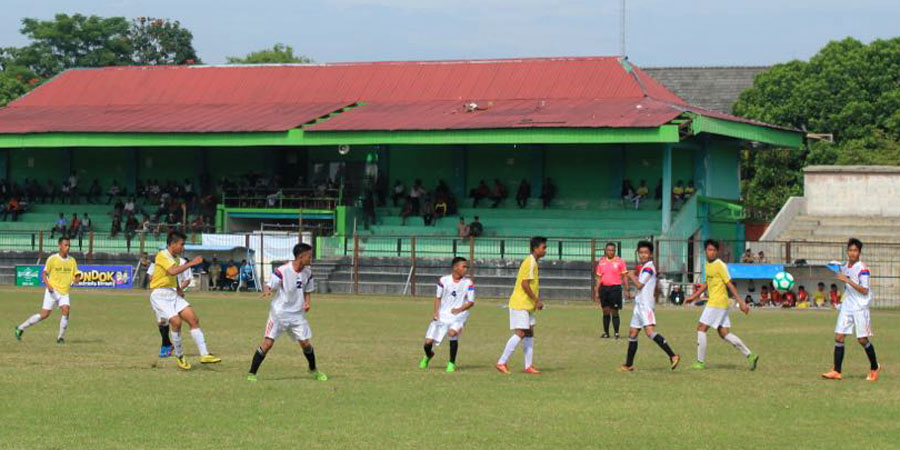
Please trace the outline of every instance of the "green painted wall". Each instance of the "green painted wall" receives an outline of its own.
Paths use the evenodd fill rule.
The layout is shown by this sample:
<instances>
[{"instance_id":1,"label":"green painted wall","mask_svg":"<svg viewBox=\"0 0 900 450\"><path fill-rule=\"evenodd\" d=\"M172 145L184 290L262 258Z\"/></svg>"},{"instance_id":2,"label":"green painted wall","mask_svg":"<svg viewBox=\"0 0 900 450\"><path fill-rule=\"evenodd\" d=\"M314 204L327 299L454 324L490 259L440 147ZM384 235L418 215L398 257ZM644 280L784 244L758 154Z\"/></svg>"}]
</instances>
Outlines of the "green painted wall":
<instances>
[{"instance_id":1,"label":"green painted wall","mask_svg":"<svg viewBox=\"0 0 900 450\"><path fill-rule=\"evenodd\" d=\"M532 146L492 145L468 146L466 162L467 171L466 182L469 189L475 189L483 178L489 186L493 186L493 181L496 177L506 184L510 198L514 199L517 187L523 178L532 182L532 169L535 159L541 160L540 152Z\"/></svg>"},{"instance_id":2,"label":"green painted wall","mask_svg":"<svg viewBox=\"0 0 900 450\"><path fill-rule=\"evenodd\" d=\"M124 148L79 148L72 150L72 169L77 171L79 179L79 189L84 193L88 189L94 179L98 180L105 193L108 186L112 184L113 180L117 180L120 186L126 186L131 162L128 152L132 149Z\"/></svg>"},{"instance_id":3,"label":"green painted wall","mask_svg":"<svg viewBox=\"0 0 900 450\"><path fill-rule=\"evenodd\" d=\"M141 180L156 179L163 183L170 180L180 184L185 179L193 179L197 177L194 167L195 163L194 148L143 148L139 150L137 161L137 178Z\"/></svg>"},{"instance_id":4,"label":"green painted wall","mask_svg":"<svg viewBox=\"0 0 900 450\"><path fill-rule=\"evenodd\" d=\"M236 178L251 171L259 173L264 173L271 168L271 158L279 156L280 148L251 147L249 148L208 148L206 156L206 164L212 181L218 183L223 177ZM194 164L192 159L189 164Z\"/></svg>"},{"instance_id":5,"label":"green painted wall","mask_svg":"<svg viewBox=\"0 0 900 450\"><path fill-rule=\"evenodd\" d=\"M462 147L454 148L446 146L391 146L388 152L389 183L392 187L394 182L399 179L408 187L412 186L415 179L421 179L427 190L433 190L437 185L438 181L443 179L452 186L453 181L454 157L454 152L466 152Z\"/></svg>"},{"instance_id":6,"label":"green painted wall","mask_svg":"<svg viewBox=\"0 0 900 450\"><path fill-rule=\"evenodd\" d=\"M734 142L716 141L711 141L709 145L710 171L709 175L710 185L706 195L710 197L730 199L740 199L740 186L739 171L740 165L739 152L739 148Z\"/></svg>"},{"instance_id":7,"label":"green painted wall","mask_svg":"<svg viewBox=\"0 0 900 450\"><path fill-rule=\"evenodd\" d=\"M68 164L65 149L14 149L10 151L9 164L10 179L21 183L25 178L36 179L45 184L48 179L53 179L57 185L69 176L66 172Z\"/></svg>"}]
</instances>

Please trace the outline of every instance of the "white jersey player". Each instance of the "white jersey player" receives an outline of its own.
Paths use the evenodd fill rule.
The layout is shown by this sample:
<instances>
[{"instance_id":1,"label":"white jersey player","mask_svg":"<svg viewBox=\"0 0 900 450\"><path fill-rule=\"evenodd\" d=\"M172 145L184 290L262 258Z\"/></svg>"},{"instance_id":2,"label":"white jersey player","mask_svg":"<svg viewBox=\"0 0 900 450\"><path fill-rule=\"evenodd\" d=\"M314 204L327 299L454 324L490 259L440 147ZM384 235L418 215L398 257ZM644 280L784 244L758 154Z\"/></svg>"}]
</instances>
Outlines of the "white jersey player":
<instances>
[{"instance_id":1,"label":"white jersey player","mask_svg":"<svg viewBox=\"0 0 900 450\"><path fill-rule=\"evenodd\" d=\"M452 273L440 278L437 284L432 319L426 332L424 348L425 353L418 366L425 370L434 354L432 348L434 344L440 345L445 336L449 336L450 344L450 357L446 370L448 372L456 372L456 358L458 350L458 338L464 327L469 314L469 310L474 304L475 300L474 283L466 275L469 266L465 258L457 257L452 260Z\"/></svg>"},{"instance_id":2,"label":"white jersey player","mask_svg":"<svg viewBox=\"0 0 900 450\"><path fill-rule=\"evenodd\" d=\"M268 297L274 292L276 296L272 299L263 341L254 354L248 377L251 382L257 381L256 374L260 365L278 337L284 333L299 343L308 362L310 372L318 381L327 381L327 376L316 369L316 361L313 347L310 341L312 332L305 313L311 308L311 294L316 288L310 266L312 255L312 249L309 245L301 243L294 246L293 250L294 260L275 269L264 289L263 297Z\"/></svg>"},{"instance_id":3,"label":"white jersey player","mask_svg":"<svg viewBox=\"0 0 900 450\"><path fill-rule=\"evenodd\" d=\"M629 344L625 364L619 368L623 371L634 371L634 359L638 346L638 335L642 328L648 337L658 344L669 357L672 371L676 368L680 360L679 356L675 354L663 336L655 331L656 321L655 314L656 288L658 276L655 266L652 260L653 244L648 241L639 241L638 246L638 254L641 264L639 268L639 276L635 276L632 272L626 270L623 274L628 277L639 290L634 302L634 308L629 331Z\"/></svg>"},{"instance_id":4,"label":"white jersey player","mask_svg":"<svg viewBox=\"0 0 900 450\"><path fill-rule=\"evenodd\" d=\"M860 260L861 250L863 246L862 241L852 237L848 242L847 247L848 263L841 266L836 276L839 281L845 283L845 289L835 330L834 365L832 370L823 374L822 378L838 380L842 379L842 365L844 354L844 345L845 337L855 331L858 342L862 345L868 357L870 364L870 370L867 377L867 381L877 381L882 368L878 363L874 347L869 338L873 335L871 325L869 306L873 296L869 280L871 275L867 266Z\"/></svg>"}]
</instances>

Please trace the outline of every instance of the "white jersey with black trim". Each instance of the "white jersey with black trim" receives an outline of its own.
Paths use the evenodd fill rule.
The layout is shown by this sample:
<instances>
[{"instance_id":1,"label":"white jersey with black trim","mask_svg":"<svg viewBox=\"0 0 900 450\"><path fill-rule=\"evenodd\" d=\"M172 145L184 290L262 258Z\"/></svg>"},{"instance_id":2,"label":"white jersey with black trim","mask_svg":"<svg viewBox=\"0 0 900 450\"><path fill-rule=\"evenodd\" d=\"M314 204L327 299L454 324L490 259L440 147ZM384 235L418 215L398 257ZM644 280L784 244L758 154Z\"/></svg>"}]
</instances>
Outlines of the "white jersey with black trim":
<instances>
[{"instance_id":1,"label":"white jersey with black trim","mask_svg":"<svg viewBox=\"0 0 900 450\"><path fill-rule=\"evenodd\" d=\"M440 299L439 319L443 322L453 322L467 319L469 312L468 310L456 315L452 313L452 309L461 308L467 302L475 302L475 289L474 282L466 276L455 282L452 275L447 275L440 278L437 283L436 290L436 298Z\"/></svg>"},{"instance_id":2,"label":"white jersey with black trim","mask_svg":"<svg viewBox=\"0 0 900 450\"><path fill-rule=\"evenodd\" d=\"M862 261L858 261L851 266L847 264L841 266L840 271L856 284L869 289L868 294L862 294L848 284L845 284L843 297L841 303L841 311L852 312L868 309L873 296L869 280L870 276L870 272L867 266Z\"/></svg>"},{"instance_id":3,"label":"white jersey with black trim","mask_svg":"<svg viewBox=\"0 0 900 450\"><path fill-rule=\"evenodd\" d=\"M648 261L641 266L638 278L638 281L643 284L643 286L635 297L635 304L652 309L655 307L655 292L657 281L657 273L653 261Z\"/></svg>"},{"instance_id":4,"label":"white jersey with black trim","mask_svg":"<svg viewBox=\"0 0 900 450\"><path fill-rule=\"evenodd\" d=\"M289 262L275 269L268 282L268 286L276 292L270 307L271 317L282 318L293 316L302 316L306 313L303 308L306 293L314 292L315 286L313 275L309 266L305 266L299 273L294 270L293 263Z\"/></svg>"}]
</instances>

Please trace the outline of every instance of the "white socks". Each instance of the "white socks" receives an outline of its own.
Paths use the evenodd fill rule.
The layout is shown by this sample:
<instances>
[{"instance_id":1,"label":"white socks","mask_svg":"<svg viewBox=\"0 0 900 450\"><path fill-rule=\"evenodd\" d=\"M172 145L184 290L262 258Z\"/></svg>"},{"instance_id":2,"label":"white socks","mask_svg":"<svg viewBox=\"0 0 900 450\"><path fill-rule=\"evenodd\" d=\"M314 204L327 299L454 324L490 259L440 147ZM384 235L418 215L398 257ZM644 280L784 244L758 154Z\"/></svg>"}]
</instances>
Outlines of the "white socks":
<instances>
[{"instance_id":1,"label":"white socks","mask_svg":"<svg viewBox=\"0 0 900 450\"><path fill-rule=\"evenodd\" d=\"M183 353L182 340L180 331L171 330L170 333L170 338L173 345L173 352L176 357L182 357Z\"/></svg>"},{"instance_id":2,"label":"white socks","mask_svg":"<svg viewBox=\"0 0 900 450\"><path fill-rule=\"evenodd\" d=\"M749 356L751 352L749 348L735 335L730 333L723 338L729 342L745 356Z\"/></svg>"},{"instance_id":3,"label":"white socks","mask_svg":"<svg viewBox=\"0 0 900 450\"><path fill-rule=\"evenodd\" d=\"M524 365L526 369L532 366L533 360L533 337L525 337L523 340L524 362Z\"/></svg>"},{"instance_id":4,"label":"white socks","mask_svg":"<svg viewBox=\"0 0 900 450\"><path fill-rule=\"evenodd\" d=\"M498 361L498 364L505 364L509 358L513 353L521 340L522 340L517 334L513 334L508 341L503 352L503 353Z\"/></svg>"},{"instance_id":5,"label":"white socks","mask_svg":"<svg viewBox=\"0 0 900 450\"><path fill-rule=\"evenodd\" d=\"M27 320L20 325L19 325L18 329L23 330L33 325L38 323L41 319L39 314L35 314L31 316L27 319Z\"/></svg>"},{"instance_id":6,"label":"white socks","mask_svg":"<svg viewBox=\"0 0 900 450\"><path fill-rule=\"evenodd\" d=\"M60 319L58 339L63 339L67 328L68 320L68 316L64 315L62 315Z\"/></svg>"},{"instance_id":7,"label":"white socks","mask_svg":"<svg viewBox=\"0 0 900 450\"><path fill-rule=\"evenodd\" d=\"M697 331L697 361L701 362L705 361L707 346L707 336L705 332Z\"/></svg>"},{"instance_id":8,"label":"white socks","mask_svg":"<svg viewBox=\"0 0 900 450\"><path fill-rule=\"evenodd\" d=\"M200 328L191 329L190 333L198 348L200 355L208 355L209 353L206 346L204 334Z\"/></svg>"}]
</instances>

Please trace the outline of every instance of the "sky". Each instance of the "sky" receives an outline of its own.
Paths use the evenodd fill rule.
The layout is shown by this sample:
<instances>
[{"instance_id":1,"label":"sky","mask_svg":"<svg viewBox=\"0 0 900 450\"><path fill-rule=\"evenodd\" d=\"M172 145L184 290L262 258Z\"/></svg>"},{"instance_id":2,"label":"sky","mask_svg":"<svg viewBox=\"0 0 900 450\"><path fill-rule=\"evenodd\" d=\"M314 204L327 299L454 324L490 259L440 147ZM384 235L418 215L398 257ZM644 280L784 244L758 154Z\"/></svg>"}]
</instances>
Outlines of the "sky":
<instances>
[{"instance_id":1,"label":"sky","mask_svg":"<svg viewBox=\"0 0 900 450\"><path fill-rule=\"evenodd\" d=\"M58 12L133 17L146 16L177 19L194 34L194 46L206 64L222 64L227 56L239 56L281 42L319 62L611 55L620 55L620 0L263 0L88 0L0 0L0 47L26 45L27 41L19 32L22 17L49 19ZM829 41L851 36L863 41L900 36L900 0L626 0L626 53L631 61L642 67L677 66L766 65L810 57Z\"/></svg>"}]
</instances>

